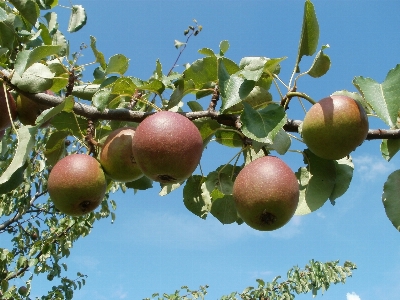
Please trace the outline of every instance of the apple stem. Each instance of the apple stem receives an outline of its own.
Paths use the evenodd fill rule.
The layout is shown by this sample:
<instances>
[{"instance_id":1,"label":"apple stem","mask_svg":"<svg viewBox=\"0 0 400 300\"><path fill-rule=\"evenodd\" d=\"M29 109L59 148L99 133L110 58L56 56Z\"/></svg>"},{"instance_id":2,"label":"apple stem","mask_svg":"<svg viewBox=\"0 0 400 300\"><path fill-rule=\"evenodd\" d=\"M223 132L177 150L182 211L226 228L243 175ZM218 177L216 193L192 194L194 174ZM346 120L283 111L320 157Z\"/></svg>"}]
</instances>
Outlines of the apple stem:
<instances>
[{"instance_id":1,"label":"apple stem","mask_svg":"<svg viewBox=\"0 0 400 300\"><path fill-rule=\"evenodd\" d=\"M286 94L287 98L298 97L302 98L306 100L312 104L312 105L316 104L316 101L311 98L311 97L304 93L300 92L297 92L293 91L295 92L290 92Z\"/></svg>"}]
</instances>

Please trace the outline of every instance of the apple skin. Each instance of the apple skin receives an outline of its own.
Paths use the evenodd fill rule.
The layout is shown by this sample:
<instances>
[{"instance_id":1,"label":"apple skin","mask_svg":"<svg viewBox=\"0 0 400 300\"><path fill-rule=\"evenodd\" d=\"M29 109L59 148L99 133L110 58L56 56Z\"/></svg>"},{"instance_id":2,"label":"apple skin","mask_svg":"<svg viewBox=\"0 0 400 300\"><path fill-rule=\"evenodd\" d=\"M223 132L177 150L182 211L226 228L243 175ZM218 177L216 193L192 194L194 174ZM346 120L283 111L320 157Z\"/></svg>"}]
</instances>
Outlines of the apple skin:
<instances>
[{"instance_id":1,"label":"apple skin","mask_svg":"<svg viewBox=\"0 0 400 300\"><path fill-rule=\"evenodd\" d=\"M0 130L3 130L11 126L11 122L9 114L5 95L3 85L0 85ZM10 110L11 117L13 121L16 119L17 115L16 103L12 95L9 91L7 91L8 103Z\"/></svg>"},{"instance_id":2,"label":"apple skin","mask_svg":"<svg viewBox=\"0 0 400 300\"><path fill-rule=\"evenodd\" d=\"M137 165L132 152L132 142L135 132L135 128L131 127L124 127L113 131L106 139L103 145L100 155L100 162L106 174L113 180L121 182L128 182L136 180L142 177L143 173Z\"/></svg>"},{"instance_id":3,"label":"apple skin","mask_svg":"<svg viewBox=\"0 0 400 300\"><path fill-rule=\"evenodd\" d=\"M238 214L247 225L257 230L264 231L271 231L280 228L289 222L296 210L299 199L299 185L295 175L288 165L279 158L272 156L264 156L253 161L246 165L239 173L234 181L233 190L233 196Z\"/></svg>"},{"instance_id":4,"label":"apple skin","mask_svg":"<svg viewBox=\"0 0 400 300\"><path fill-rule=\"evenodd\" d=\"M48 192L56 208L67 215L74 216L80 216L89 213L99 206L104 197L107 186L105 175L99 162L91 156L84 154L72 154L63 158L56 163L50 173L48 180Z\"/></svg>"},{"instance_id":5,"label":"apple skin","mask_svg":"<svg viewBox=\"0 0 400 300\"><path fill-rule=\"evenodd\" d=\"M305 117L302 126L302 134L303 140L309 149L316 155L322 158L330 160L337 160L347 156L358 146L364 141L367 135L369 127L368 118L366 113L362 106L356 101L349 97L338 95L333 95L321 100L310 108Z\"/></svg>"},{"instance_id":6,"label":"apple skin","mask_svg":"<svg viewBox=\"0 0 400 300\"><path fill-rule=\"evenodd\" d=\"M18 117L20 121L23 125L30 125L34 126L36 124L36 120L37 118L42 112L51 107L44 105L40 104L33 101L27 97L23 95L18 95L16 105L17 103L17 109ZM50 121L43 123L41 127L45 127L49 125ZM46 91L47 94L53 95L53 93L49 91Z\"/></svg>"},{"instance_id":7,"label":"apple skin","mask_svg":"<svg viewBox=\"0 0 400 300\"><path fill-rule=\"evenodd\" d=\"M133 140L133 154L137 164L146 176L155 181L165 184L170 184L183 182L193 173L200 161L203 150L203 143L201 135L196 126L187 118L181 114L169 111L161 111L149 116L140 123L136 130Z\"/></svg>"}]
</instances>

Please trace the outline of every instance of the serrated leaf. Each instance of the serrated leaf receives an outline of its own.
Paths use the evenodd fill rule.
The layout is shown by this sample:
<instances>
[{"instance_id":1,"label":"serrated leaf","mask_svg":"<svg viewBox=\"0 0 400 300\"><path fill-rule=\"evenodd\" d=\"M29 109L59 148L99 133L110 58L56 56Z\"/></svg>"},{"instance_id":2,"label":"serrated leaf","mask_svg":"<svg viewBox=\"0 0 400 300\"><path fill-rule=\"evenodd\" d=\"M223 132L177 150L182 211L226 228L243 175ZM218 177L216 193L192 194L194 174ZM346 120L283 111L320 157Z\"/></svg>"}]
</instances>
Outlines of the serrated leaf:
<instances>
[{"instance_id":1,"label":"serrated leaf","mask_svg":"<svg viewBox=\"0 0 400 300\"><path fill-rule=\"evenodd\" d=\"M328 55L324 54L322 50L320 50L315 57L312 65L308 71L307 70L307 74L314 78L317 78L322 76L325 75L328 71L330 67L331 63L330 59Z\"/></svg>"},{"instance_id":2,"label":"serrated leaf","mask_svg":"<svg viewBox=\"0 0 400 300\"><path fill-rule=\"evenodd\" d=\"M220 55L223 56L228 50L230 46L229 42L226 40L222 40L224 41L221 41L219 46L220 50Z\"/></svg>"},{"instance_id":3,"label":"serrated leaf","mask_svg":"<svg viewBox=\"0 0 400 300\"><path fill-rule=\"evenodd\" d=\"M38 130L38 127L26 126L22 126L17 130L18 138L18 142L17 149L12 160L10 164L0 177L0 193L6 193L16 188L23 180L23 172L25 167L25 164L30 152L35 144L35 136Z\"/></svg>"},{"instance_id":4,"label":"serrated leaf","mask_svg":"<svg viewBox=\"0 0 400 300\"><path fill-rule=\"evenodd\" d=\"M156 60L156 64L155 75L157 76L156 79L161 79L163 76L162 70L162 66L159 60L159 59Z\"/></svg>"},{"instance_id":5,"label":"serrated leaf","mask_svg":"<svg viewBox=\"0 0 400 300\"><path fill-rule=\"evenodd\" d=\"M101 88L93 95L92 100L93 105L100 111L103 111L108 105L111 99L112 91L111 93L111 88L107 86L108 87Z\"/></svg>"},{"instance_id":6,"label":"serrated leaf","mask_svg":"<svg viewBox=\"0 0 400 300\"><path fill-rule=\"evenodd\" d=\"M309 56L313 55L317 49L319 37L319 27L318 22L313 3L309 0L306 0L304 6L303 21L301 35L299 45L298 54L296 62L296 71L299 72L299 64L301 60L304 55Z\"/></svg>"},{"instance_id":7,"label":"serrated leaf","mask_svg":"<svg viewBox=\"0 0 400 300\"><path fill-rule=\"evenodd\" d=\"M172 184L160 184L161 188L161 191L159 193L160 196L164 196L170 193L181 186L182 183L176 183Z\"/></svg>"},{"instance_id":8,"label":"serrated leaf","mask_svg":"<svg viewBox=\"0 0 400 300\"><path fill-rule=\"evenodd\" d=\"M82 28L86 23L87 19L87 17L85 9L80 5L73 5L72 8L67 31L73 33L71 32L76 32Z\"/></svg>"},{"instance_id":9,"label":"serrated leaf","mask_svg":"<svg viewBox=\"0 0 400 300\"><path fill-rule=\"evenodd\" d=\"M242 130L243 134L250 138L260 142L272 144L273 140L276 135L286 122L286 115L283 107L277 104L273 103L264 108L260 110L255 110L247 103L243 102L244 110L242 114L240 119L242 123Z\"/></svg>"},{"instance_id":10,"label":"serrated leaf","mask_svg":"<svg viewBox=\"0 0 400 300\"><path fill-rule=\"evenodd\" d=\"M346 157L339 160L334 161L335 165L336 175L334 188L329 198L333 204L335 200L343 195L347 190L350 185L353 176L354 166L354 165L351 158L350 157Z\"/></svg>"},{"instance_id":11,"label":"serrated leaf","mask_svg":"<svg viewBox=\"0 0 400 300\"><path fill-rule=\"evenodd\" d=\"M158 94L162 94L162 93L165 89L165 85L159 80L152 80L149 82L145 83L139 87L141 88L139 89L147 90Z\"/></svg>"},{"instance_id":12,"label":"serrated leaf","mask_svg":"<svg viewBox=\"0 0 400 300\"><path fill-rule=\"evenodd\" d=\"M335 185L336 171L335 162L331 160L326 160L318 157L307 149L304 152L304 160L308 167L301 167L296 174L297 179L298 177L300 192L299 203L295 213L295 215L302 215L310 213L320 208L328 199L332 193Z\"/></svg>"},{"instance_id":13,"label":"serrated leaf","mask_svg":"<svg viewBox=\"0 0 400 300\"><path fill-rule=\"evenodd\" d=\"M389 175L387 180L384 185L382 199L386 214L389 219L397 230L400 231L400 196L399 198L400 190L400 184L399 186L400 178L400 170L396 170Z\"/></svg>"},{"instance_id":14,"label":"serrated leaf","mask_svg":"<svg viewBox=\"0 0 400 300\"><path fill-rule=\"evenodd\" d=\"M211 208L211 197L208 191L205 187L204 180L205 178L199 175L193 175L188 178L185 185L183 189L183 198L184 204L189 211L203 219L206 219L207 215Z\"/></svg>"},{"instance_id":15,"label":"serrated leaf","mask_svg":"<svg viewBox=\"0 0 400 300\"><path fill-rule=\"evenodd\" d=\"M46 45L44 46L39 46L31 50L24 50L20 51L17 55L15 66L15 71L21 76L28 68L42 59L52 55L58 54L62 48L61 46L57 45Z\"/></svg>"},{"instance_id":16,"label":"serrated leaf","mask_svg":"<svg viewBox=\"0 0 400 300\"><path fill-rule=\"evenodd\" d=\"M125 184L127 188L131 188L137 190L145 190L149 189L153 187L153 181L147 177L146 176L142 176L142 177L134 181L125 183Z\"/></svg>"},{"instance_id":17,"label":"serrated leaf","mask_svg":"<svg viewBox=\"0 0 400 300\"><path fill-rule=\"evenodd\" d=\"M42 92L51 88L53 84L54 75L47 66L40 63L34 63L28 68L26 70L21 76L15 73L12 79L12 83L22 90L28 92L33 93L37 93Z\"/></svg>"},{"instance_id":18,"label":"serrated leaf","mask_svg":"<svg viewBox=\"0 0 400 300\"><path fill-rule=\"evenodd\" d=\"M248 96L244 98L241 102L232 106L224 111L224 113L237 114L238 114L242 113L244 109L243 102L245 102L251 106L252 108L256 110L264 108L269 104L272 102L272 95L265 89L259 86L255 86L248 95Z\"/></svg>"},{"instance_id":19,"label":"serrated leaf","mask_svg":"<svg viewBox=\"0 0 400 300\"><path fill-rule=\"evenodd\" d=\"M105 70L107 67L106 60L105 62L104 54L101 52L97 50L96 45L96 39L94 36L90 36L90 37L91 42L90 45L95 57L96 57L96 62L98 62L103 70Z\"/></svg>"},{"instance_id":20,"label":"serrated leaf","mask_svg":"<svg viewBox=\"0 0 400 300\"><path fill-rule=\"evenodd\" d=\"M51 121L51 125L56 128L56 129L61 131L64 130L70 131L72 135L76 136L77 137L82 137L82 135L85 131L87 126L87 120L79 116L78 116L71 112L62 112L53 117Z\"/></svg>"},{"instance_id":21,"label":"serrated leaf","mask_svg":"<svg viewBox=\"0 0 400 300\"><path fill-rule=\"evenodd\" d=\"M363 96L366 101L372 108L380 119L381 119L391 128L396 128L398 113L400 106L400 64L389 71L383 83L381 84L370 78L365 78L360 76L354 78L353 83Z\"/></svg>"},{"instance_id":22,"label":"serrated leaf","mask_svg":"<svg viewBox=\"0 0 400 300\"><path fill-rule=\"evenodd\" d=\"M212 202L211 210L211 214L216 218L223 224L230 224L235 222L238 218L238 216L235 203L232 195L225 195L224 197L220 198L217 199Z\"/></svg>"},{"instance_id":23,"label":"serrated leaf","mask_svg":"<svg viewBox=\"0 0 400 300\"><path fill-rule=\"evenodd\" d=\"M106 75L107 74L116 73L122 75L128 70L129 64L129 59L125 56L121 54L117 54L110 57L110 58L107 66L105 70Z\"/></svg>"},{"instance_id":24,"label":"serrated leaf","mask_svg":"<svg viewBox=\"0 0 400 300\"><path fill-rule=\"evenodd\" d=\"M39 7L35 1L29 0L9 0L9 2L13 4L13 5L20 13L22 17L28 21L31 25L35 25L40 13L40 11Z\"/></svg>"},{"instance_id":25,"label":"serrated leaf","mask_svg":"<svg viewBox=\"0 0 400 300\"><path fill-rule=\"evenodd\" d=\"M122 77L114 81L111 88L111 94L121 95L132 96L135 92L137 88L132 79L128 77Z\"/></svg>"},{"instance_id":26,"label":"serrated leaf","mask_svg":"<svg viewBox=\"0 0 400 300\"><path fill-rule=\"evenodd\" d=\"M243 58L242 58L239 64L240 72L241 75L245 78L249 80L258 81L261 77L264 71L264 68L269 58L263 57L245 57Z\"/></svg>"},{"instance_id":27,"label":"serrated leaf","mask_svg":"<svg viewBox=\"0 0 400 300\"><path fill-rule=\"evenodd\" d=\"M384 139L383 141L382 139L381 145L380 147L383 158L387 160L388 161L390 161L393 157L400 149L400 140L398 139Z\"/></svg>"}]
</instances>

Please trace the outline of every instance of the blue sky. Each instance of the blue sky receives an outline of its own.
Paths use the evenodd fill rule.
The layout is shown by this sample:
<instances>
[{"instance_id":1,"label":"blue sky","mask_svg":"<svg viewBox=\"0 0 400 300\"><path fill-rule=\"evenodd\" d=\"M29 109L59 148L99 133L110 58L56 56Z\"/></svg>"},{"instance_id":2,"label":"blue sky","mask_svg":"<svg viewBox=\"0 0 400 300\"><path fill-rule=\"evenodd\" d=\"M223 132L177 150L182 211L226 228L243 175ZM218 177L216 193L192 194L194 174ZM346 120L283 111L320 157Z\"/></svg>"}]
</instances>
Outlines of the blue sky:
<instances>
[{"instance_id":1,"label":"blue sky","mask_svg":"<svg viewBox=\"0 0 400 300\"><path fill-rule=\"evenodd\" d=\"M151 191L118 193L111 197L117 202L116 221L111 225L109 220L98 222L90 235L76 243L67 261L71 275L78 271L88 275L87 284L81 291L75 291L75 299L142 299L156 292L172 292L184 284L194 288L206 284L210 285L208 299L216 299L233 291L242 291L245 287L256 284L255 279L260 278L268 281L278 275L285 276L287 270L295 265L302 267L311 259L323 261L340 260L341 264L346 260L352 260L359 267L345 285L332 286L321 299L330 300L344 299L349 300L396 299L400 293L400 259L399 234L387 218L381 201L382 187L388 175L400 166L400 160L397 156L388 164L379 153L379 141L366 141L354 154L355 171L350 190L333 206L328 203L313 214L294 218L285 227L273 232L258 232L245 225L223 225L210 215L205 221L187 211L182 202L182 189L177 190L166 196L160 198L157 183ZM289 57L282 64L281 78L288 82L296 58L304 0L224 1L126 1L82 0L73 4L82 4L88 12L88 23L82 30L66 37L71 40L71 50L76 52L82 42L89 44L89 34L97 37L97 47L107 57L120 53L130 57L129 75L146 79L153 73L156 59L160 59L165 71L169 70L178 54L172 43L176 39L184 41L183 31L195 18L204 28L201 34L191 40L180 61L180 72L184 63L193 61L201 57L196 51L204 46L217 50L220 41L229 40L231 47L226 56L237 62L244 56ZM314 0L320 27L320 46L328 43L331 47L325 51L332 59L331 71L320 79L302 78L298 85L299 89L317 100L343 88L355 92L351 79L360 75L382 82L388 71L400 62L400 24L398 18L400 1L368 1ZM202 166L205 173L227 162L227 157L233 156L236 150L222 148L212 142L203 155ZM34 279L33 296L37 296L52 285L43 278ZM289 154L281 157L296 171L303 163L301 155ZM66 31L67 10L58 9L62 32ZM92 62L93 58L89 49L84 52L82 63ZM289 117L302 118L302 113L296 113L294 104L289 111ZM381 122L370 119L370 128L385 128ZM302 65L304 70L308 68L312 58L303 58ZM296 299L312 299L311 294L297 296ZM302 150L302 145L294 143L293 148ZM90 80L90 73L83 79Z\"/></svg>"}]
</instances>

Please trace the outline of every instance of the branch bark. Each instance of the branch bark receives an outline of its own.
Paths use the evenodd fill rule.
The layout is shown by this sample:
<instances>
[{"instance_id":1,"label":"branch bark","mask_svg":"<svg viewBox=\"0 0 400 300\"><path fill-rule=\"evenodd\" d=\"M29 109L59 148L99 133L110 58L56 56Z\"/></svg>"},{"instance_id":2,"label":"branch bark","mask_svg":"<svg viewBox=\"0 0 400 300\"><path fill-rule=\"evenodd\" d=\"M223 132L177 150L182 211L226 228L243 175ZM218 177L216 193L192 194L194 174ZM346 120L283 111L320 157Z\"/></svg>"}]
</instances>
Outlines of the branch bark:
<instances>
[{"instance_id":1,"label":"branch bark","mask_svg":"<svg viewBox=\"0 0 400 300\"><path fill-rule=\"evenodd\" d=\"M105 109L101 111L94 107L87 104L75 102L73 110L76 114L90 119L105 120L112 120L136 122L141 122L148 116L155 112L147 113L125 109ZM215 120L221 124L234 127L238 119L239 115L227 114L220 114L216 111L210 110L205 111L189 112L181 113L191 120L207 117ZM34 94L29 93L19 90L16 86L11 86L20 93L28 97L38 103L53 107L59 104L63 101L63 98L42 93ZM384 139L400 139L400 129L384 130L386 129L370 129L366 138L366 140ZM301 120L288 120L283 128L288 132L297 132L302 122Z\"/></svg>"}]
</instances>

